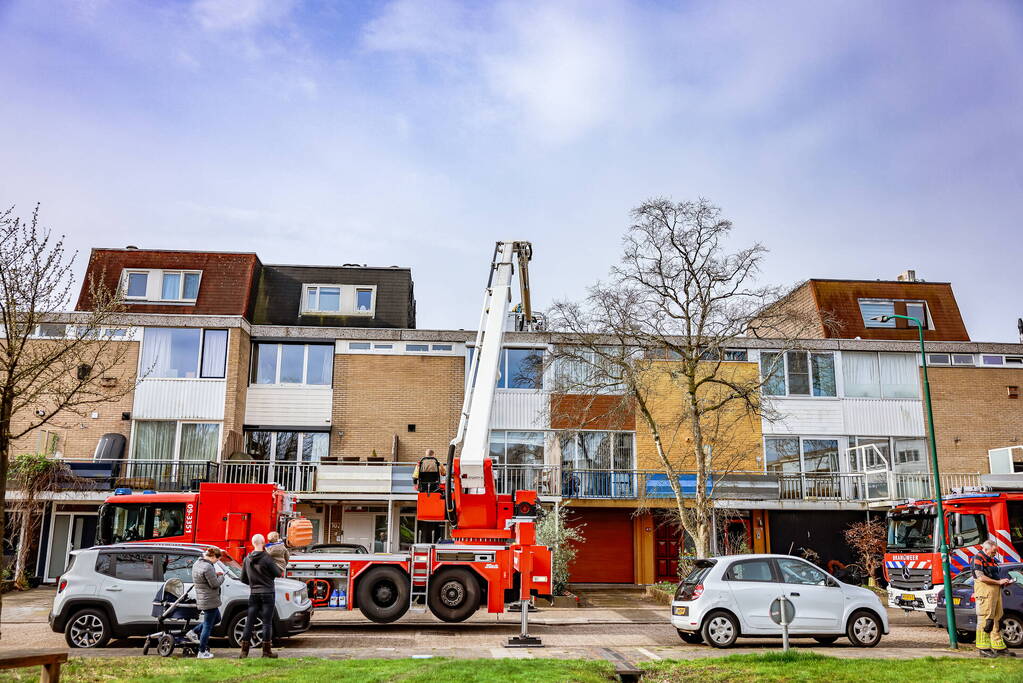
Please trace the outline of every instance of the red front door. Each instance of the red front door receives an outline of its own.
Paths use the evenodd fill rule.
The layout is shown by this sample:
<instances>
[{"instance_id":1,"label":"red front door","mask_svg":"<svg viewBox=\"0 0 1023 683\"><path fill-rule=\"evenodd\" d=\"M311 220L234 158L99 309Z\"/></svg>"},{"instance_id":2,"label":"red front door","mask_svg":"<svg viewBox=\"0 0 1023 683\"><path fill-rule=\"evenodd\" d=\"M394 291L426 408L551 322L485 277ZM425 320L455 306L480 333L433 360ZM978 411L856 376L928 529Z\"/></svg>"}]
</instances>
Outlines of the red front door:
<instances>
[{"instance_id":1,"label":"red front door","mask_svg":"<svg viewBox=\"0 0 1023 683\"><path fill-rule=\"evenodd\" d=\"M676 523L666 518L659 519L655 515L654 549L655 581L660 582L668 582L675 583L679 582L678 571L679 553L684 533L678 529Z\"/></svg>"}]
</instances>

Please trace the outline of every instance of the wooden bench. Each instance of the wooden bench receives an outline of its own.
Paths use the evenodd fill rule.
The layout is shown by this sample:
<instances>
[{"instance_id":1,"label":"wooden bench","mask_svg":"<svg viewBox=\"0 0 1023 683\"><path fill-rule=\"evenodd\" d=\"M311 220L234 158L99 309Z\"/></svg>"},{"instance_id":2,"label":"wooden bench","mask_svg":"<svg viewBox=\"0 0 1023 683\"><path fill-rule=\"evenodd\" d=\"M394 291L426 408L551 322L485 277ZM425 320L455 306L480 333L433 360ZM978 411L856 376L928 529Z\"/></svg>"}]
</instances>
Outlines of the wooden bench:
<instances>
[{"instance_id":1,"label":"wooden bench","mask_svg":"<svg viewBox=\"0 0 1023 683\"><path fill-rule=\"evenodd\" d=\"M59 683L61 665L69 659L66 651L14 651L0 654L0 670L32 667L33 666L41 666L42 670L40 678L41 683Z\"/></svg>"}]
</instances>

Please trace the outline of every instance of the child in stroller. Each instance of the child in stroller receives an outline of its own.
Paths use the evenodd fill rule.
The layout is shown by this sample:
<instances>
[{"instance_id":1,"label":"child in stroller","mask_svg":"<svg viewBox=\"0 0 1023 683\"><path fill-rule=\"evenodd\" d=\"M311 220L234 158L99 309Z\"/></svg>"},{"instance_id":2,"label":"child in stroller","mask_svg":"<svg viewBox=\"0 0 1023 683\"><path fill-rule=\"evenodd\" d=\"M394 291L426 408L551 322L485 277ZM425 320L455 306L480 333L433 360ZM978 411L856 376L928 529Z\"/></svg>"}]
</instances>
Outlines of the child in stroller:
<instances>
[{"instance_id":1,"label":"child in stroller","mask_svg":"<svg viewBox=\"0 0 1023 683\"><path fill-rule=\"evenodd\" d=\"M196 655L199 645L185 637L190 628L190 622L199 620L200 614L195 599L190 596L193 586L189 586L187 591L181 578L171 578L165 582L153 600L152 615L157 618L158 631L147 636L143 648L143 655L147 654L152 644L156 644L157 653L165 657L170 656L179 645L185 655Z\"/></svg>"}]
</instances>

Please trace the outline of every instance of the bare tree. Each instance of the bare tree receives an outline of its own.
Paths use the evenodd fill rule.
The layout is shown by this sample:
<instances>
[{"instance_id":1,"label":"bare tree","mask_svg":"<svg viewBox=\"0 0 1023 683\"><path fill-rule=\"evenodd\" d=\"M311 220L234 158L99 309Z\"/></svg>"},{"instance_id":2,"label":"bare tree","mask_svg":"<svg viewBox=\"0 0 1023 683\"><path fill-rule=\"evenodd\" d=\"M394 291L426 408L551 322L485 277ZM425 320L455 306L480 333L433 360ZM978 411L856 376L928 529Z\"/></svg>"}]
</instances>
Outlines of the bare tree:
<instances>
[{"instance_id":1,"label":"bare tree","mask_svg":"<svg viewBox=\"0 0 1023 683\"><path fill-rule=\"evenodd\" d=\"M90 281L91 311L73 314L62 313L70 308L74 282L72 267L76 255L65 252L62 237L54 239L49 230L40 226L38 205L27 222L16 215L12 207L0 213L0 546L3 542L9 461L17 440L46 425L58 425L63 417L84 416L98 405L122 397L133 389L133 382L118 381L128 346L104 334L104 329L122 322L120 294Z\"/></svg>"},{"instance_id":2,"label":"bare tree","mask_svg":"<svg viewBox=\"0 0 1023 683\"><path fill-rule=\"evenodd\" d=\"M873 587L877 585L876 581L877 571L881 566L887 546L887 529L885 524L881 519L874 518L861 522L850 524L844 532L845 540L856 553L861 563L869 585Z\"/></svg>"},{"instance_id":3,"label":"bare tree","mask_svg":"<svg viewBox=\"0 0 1023 683\"><path fill-rule=\"evenodd\" d=\"M707 200L675 203L666 199L648 200L632 212L633 222L624 237L621 263L612 269L609 280L592 286L583 302L556 302L549 314L551 331L561 333L547 361L553 387L552 426L583 428L636 421L637 441L649 445L666 480L680 526L692 537L697 555L705 558L711 550L715 488L730 474L744 468L761 449L754 422L770 414L770 403L762 400L761 387L780 371L781 353L764 366L764 373L734 350L749 347L752 335L772 338L772 348L782 351L792 347L809 322L788 307L775 306L789 291L756 284L765 249L760 243L734 252L726 250L732 224Z\"/></svg>"}]
</instances>

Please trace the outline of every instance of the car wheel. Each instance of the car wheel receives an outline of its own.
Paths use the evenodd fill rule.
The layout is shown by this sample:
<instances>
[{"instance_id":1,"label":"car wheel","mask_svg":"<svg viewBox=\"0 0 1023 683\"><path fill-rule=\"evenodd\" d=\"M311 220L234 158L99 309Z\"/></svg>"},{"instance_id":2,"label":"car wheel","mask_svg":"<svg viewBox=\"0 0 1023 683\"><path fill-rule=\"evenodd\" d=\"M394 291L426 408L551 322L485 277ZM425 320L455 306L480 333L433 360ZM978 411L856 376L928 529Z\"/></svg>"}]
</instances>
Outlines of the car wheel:
<instances>
[{"instance_id":1,"label":"car wheel","mask_svg":"<svg viewBox=\"0 0 1023 683\"><path fill-rule=\"evenodd\" d=\"M702 634L699 631L695 632L684 631L680 629L677 629L677 633L682 640L687 643L696 645L701 644L704 642Z\"/></svg>"},{"instance_id":2,"label":"car wheel","mask_svg":"<svg viewBox=\"0 0 1023 683\"><path fill-rule=\"evenodd\" d=\"M68 645L73 648L98 648L103 647L110 641L111 631L108 618L102 610L91 608L79 611L70 618L65 628L65 639Z\"/></svg>"},{"instance_id":3,"label":"car wheel","mask_svg":"<svg viewBox=\"0 0 1023 683\"><path fill-rule=\"evenodd\" d=\"M236 648L240 647L241 642L247 620L247 610L242 609L232 619L226 631L226 635L232 647ZM259 648L262 644L262 619L257 616L250 638L250 645L254 648Z\"/></svg>"},{"instance_id":4,"label":"car wheel","mask_svg":"<svg viewBox=\"0 0 1023 683\"><path fill-rule=\"evenodd\" d=\"M714 612L706 618L701 629L702 640L716 648L728 648L734 644L739 635L739 628L737 620L731 615L725 612Z\"/></svg>"},{"instance_id":5,"label":"car wheel","mask_svg":"<svg viewBox=\"0 0 1023 683\"><path fill-rule=\"evenodd\" d=\"M454 568L439 572L430 578L428 605L431 612L439 619L446 622L453 623L464 621L479 609L481 593L479 583L473 573L463 568Z\"/></svg>"},{"instance_id":6,"label":"car wheel","mask_svg":"<svg viewBox=\"0 0 1023 683\"><path fill-rule=\"evenodd\" d=\"M838 636L825 636L823 637L814 637L814 640L823 645L832 645L838 640Z\"/></svg>"},{"instance_id":7,"label":"car wheel","mask_svg":"<svg viewBox=\"0 0 1023 683\"><path fill-rule=\"evenodd\" d=\"M360 579L356 591L356 603L365 617L377 623L390 623L399 619L407 612L410 606L410 578L401 568L387 565L370 568Z\"/></svg>"},{"instance_id":8,"label":"car wheel","mask_svg":"<svg viewBox=\"0 0 1023 683\"><path fill-rule=\"evenodd\" d=\"M880 641L883 629L880 619L875 614L865 611L861 611L853 614L849 620L846 633L850 641L858 647L875 647Z\"/></svg>"},{"instance_id":9,"label":"car wheel","mask_svg":"<svg viewBox=\"0 0 1023 683\"><path fill-rule=\"evenodd\" d=\"M1015 613L1010 613L1003 616L1001 623L1001 632L1003 639L1008 647L1017 648L1023 646L1023 618L1019 615Z\"/></svg>"}]
</instances>

